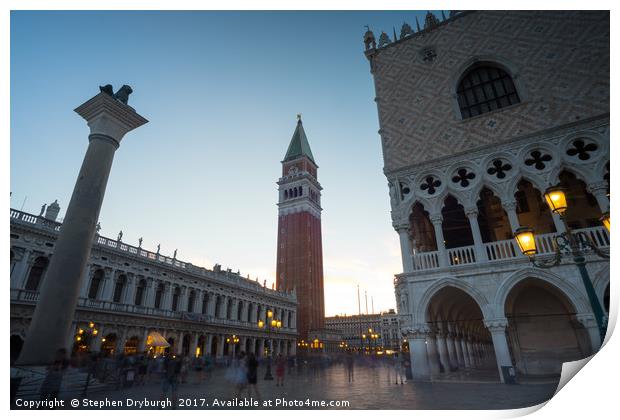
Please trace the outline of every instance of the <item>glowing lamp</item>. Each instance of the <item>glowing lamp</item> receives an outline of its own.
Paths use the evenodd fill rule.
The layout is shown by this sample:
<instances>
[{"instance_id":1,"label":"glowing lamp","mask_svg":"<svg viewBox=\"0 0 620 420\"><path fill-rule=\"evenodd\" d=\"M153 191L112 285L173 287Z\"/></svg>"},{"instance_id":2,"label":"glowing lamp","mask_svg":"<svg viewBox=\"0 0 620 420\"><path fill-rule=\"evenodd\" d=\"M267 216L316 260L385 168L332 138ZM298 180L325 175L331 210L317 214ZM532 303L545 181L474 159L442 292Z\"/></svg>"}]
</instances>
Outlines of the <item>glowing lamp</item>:
<instances>
[{"instance_id":1,"label":"glowing lamp","mask_svg":"<svg viewBox=\"0 0 620 420\"><path fill-rule=\"evenodd\" d=\"M277 328L281 328L282 327L282 323L279 319L277 322Z\"/></svg>"},{"instance_id":2,"label":"glowing lamp","mask_svg":"<svg viewBox=\"0 0 620 420\"><path fill-rule=\"evenodd\" d=\"M563 216L567 209L567 202L565 193L563 188L558 186L554 187L551 187L546 190L544 194L547 203L549 207L553 212Z\"/></svg>"},{"instance_id":3,"label":"glowing lamp","mask_svg":"<svg viewBox=\"0 0 620 420\"><path fill-rule=\"evenodd\" d=\"M599 220L601 221L608 231L610 231L610 213L605 211Z\"/></svg>"},{"instance_id":4,"label":"glowing lamp","mask_svg":"<svg viewBox=\"0 0 620 420\"><path fill-rule=\"evenodd\" d=\"M537 253L536 247L536 243L534 238L534 234L532 229L527 227L519 227L514 233L514 237L517 242L522 253L527 256L532 256Z\"/></svg>"},{"instance_id":5,"label":"glowing lamp","mask_svg":"<svg viewBox=\"0 0 620 420\"><path fill-rule=\"evenodd\" d=\"M267 312L267 316L268 318L272 318L273 316L273 312L272 310L268 310Z\"/></svg>"},{"instance_id":6,"label":"glowing lamp","mask_svg":"<svg viewBox=\"0 0 620 420\"><path fill-rule=\"evenodd\" d=\"M260 320L258 322L258 326L259 328L263 328L264 326L264 321Z\"/></svg>"}]
</instances>

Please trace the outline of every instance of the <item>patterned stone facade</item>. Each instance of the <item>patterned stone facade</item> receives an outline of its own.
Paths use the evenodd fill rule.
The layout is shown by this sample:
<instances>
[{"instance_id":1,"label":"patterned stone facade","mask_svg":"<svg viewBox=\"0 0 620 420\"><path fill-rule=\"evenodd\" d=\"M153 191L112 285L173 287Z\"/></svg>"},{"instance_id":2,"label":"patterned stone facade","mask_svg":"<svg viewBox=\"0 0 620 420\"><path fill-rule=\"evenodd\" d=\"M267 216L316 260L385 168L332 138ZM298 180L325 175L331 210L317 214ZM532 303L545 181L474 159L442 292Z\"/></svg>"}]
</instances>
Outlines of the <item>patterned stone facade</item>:
<instances>
[{"instance_id":1,"label":"patterned stone facade","mask_svg":"<svg viewBox=\"0 0 620 420\"><path fill-rule=\"evenodd\" d=\"M371 71L374 77L386 174L391 174L400 169L485 146L501 144L536 132L601 116L609 112L609 12L535 11L475 11L456 15L438 25L377 49L367 49L366 53L371 62ZM456 96L457 85L462 74L471 64L481 61L489 61L499 64L512 76L521 99L520 104L462 120ZM433 52L431 60L424 53L428 48Z\"/></svg>"}]
</instances>

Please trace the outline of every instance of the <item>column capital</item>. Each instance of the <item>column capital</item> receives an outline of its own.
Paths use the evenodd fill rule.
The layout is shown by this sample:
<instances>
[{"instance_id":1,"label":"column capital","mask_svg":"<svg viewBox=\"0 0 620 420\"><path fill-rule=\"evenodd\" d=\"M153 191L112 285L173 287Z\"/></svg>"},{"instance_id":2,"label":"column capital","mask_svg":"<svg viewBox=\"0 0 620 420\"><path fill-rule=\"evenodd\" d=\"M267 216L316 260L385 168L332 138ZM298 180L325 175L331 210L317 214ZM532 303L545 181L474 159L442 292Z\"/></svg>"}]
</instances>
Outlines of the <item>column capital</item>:
<instances>
[{"instance_id":1,"label":"column capital","mask_svg":"<svg viewBox=\"0 0 620 420\"><path fill-rule=\"evenodd\" d=\"M394 221L392 224L393 228L399 233L403 232L408 232L410 227L409 222L407 221Z\"/></svg>"},{"instance_id":2,"label":"column capital","mask_svg":"<svg viewBox=\"0 0 620 420\"><path fill-rule=\"evenodd\" d=\"M90 136L100 136L109 138L113 142L118 149L121 140L125 134L149 122L141 116L131 107L121 102L108 94L101 92L81 105L76 108L75 112L85 119L91 131Z\"/></svg>"},{"instance_id":3,"label":"column capital","mask_svg":"<svg viewBox=\"0 0 620 420\"><path fill-rule=\"evenodd\" d=\"M468 207L464 208L464 211L467 217L470 218L478 217L478 210L477 206L470 206L472 207Z\"/></svg>"},{"instance_id":4,"label":"column capital","mask_svg":"<svg viewBox=\"0 0 620 420\"><path fill-rule=\"evenodd\" d=\"M575 315L576 319L586 328L598 328L597 322L595 317L593 313L581 313Z\"/></svg>"},{"instance_id":5,"label":"column capital","mask_svg":"<svg viewBox=\"0 0 620 420\"><path fill-rule=\"evenodd\" d=\"M504 210L508 212L509 211L516 211L517 207L517 202L514 200L510 200L512 201L501 201L501 204Z\"/></svg>"},{"instance_id":6,"label":"column capital","mask_svg":"<svg viewBox=\"0 0 620 420\"><path fill-rule=\"evenodd\" d=\"M494 333L505 332L506 328L508 325L508 320L505 318L495 318L497 319L484 320L485 327L492 333Z\"/></svg>"},{"instance_id":7,"label":"column capital","mask_svg":"<svg viewBox=\"0 0 620 420\"><path fill-rule=\"evenodd\" d=\"M434 214L430 214L429 217L430 222L435 225L437 224L441 224L443 221L443 215L440 213L436 213Z\"/></svg>"},{"instance_id":8,"label":"column capital","mask_svg":"<svg viewBox=\"0 0 620 420\"><path fill-rule=\"evenodd\" d=\"M606 194L607 192L608 186L606 182L604 181L598 181L600 182L595 182L587 184L586 188L590 193L594 194L598 193L602 193Z\"/></svg>"}]
</instances>

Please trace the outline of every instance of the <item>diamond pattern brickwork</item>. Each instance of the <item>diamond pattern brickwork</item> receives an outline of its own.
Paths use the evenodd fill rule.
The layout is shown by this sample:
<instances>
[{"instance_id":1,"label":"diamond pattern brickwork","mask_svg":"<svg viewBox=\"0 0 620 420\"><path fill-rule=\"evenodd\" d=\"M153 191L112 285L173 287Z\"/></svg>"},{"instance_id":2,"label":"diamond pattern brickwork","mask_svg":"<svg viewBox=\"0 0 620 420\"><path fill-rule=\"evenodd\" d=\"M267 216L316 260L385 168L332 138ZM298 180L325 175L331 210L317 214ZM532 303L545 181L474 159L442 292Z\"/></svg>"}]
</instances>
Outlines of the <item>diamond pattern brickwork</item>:
<instances>
[{"instance_id":1,"label":"diamond pattern brickwork","mask_svg":"<svg viewBox=\"0 0 620 420\"><path fill-rule=\"evenodd\" d=\"M558 11L481 11L467 14L435 29L379 50L372 58L386 173L422 162L489 145L569 123L609 113L609 35L610 25L608 12ZM459 70L474 57L492 58L512 71L522 103L462 121L454 96ZM430 62L421 59L419 53L430 46L434 48L437 56Z\"/></svg>"}]
</instances>

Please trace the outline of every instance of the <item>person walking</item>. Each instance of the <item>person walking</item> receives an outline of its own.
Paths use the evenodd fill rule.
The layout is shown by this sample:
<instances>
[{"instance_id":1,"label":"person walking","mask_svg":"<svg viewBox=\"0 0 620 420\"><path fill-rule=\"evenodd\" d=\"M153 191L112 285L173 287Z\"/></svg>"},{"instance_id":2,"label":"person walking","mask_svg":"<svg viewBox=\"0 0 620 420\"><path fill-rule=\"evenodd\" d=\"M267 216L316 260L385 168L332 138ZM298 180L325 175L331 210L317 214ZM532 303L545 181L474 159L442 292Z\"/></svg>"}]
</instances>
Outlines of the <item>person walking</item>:
<instances>
[{"instance_id":1,"label":"person walking","mask_svg":"<svg viewBox=\"0 0 620 420\"><path fill-rule=\"evenodd\" d=\"M254 353L250 353L246 359L247 384L248 396L250 399L252 395L252 390L255 392L257 400L260 401L261 399L260 393L257 386L258 370L258 366L259 364Z\"/></svg>"},{"instance_id":2,"label":"person walking","mask_svg":"<svg viewBox=\"0 0 620 420\"><path fill-rule=\"evenodd\" d=\"M282 354L279 354L276 359L275 363L276 367L276 386L284 386L284 379L286 364L286 360Z\"/></svg>"},{"instance_id":3,"label":"person walking","mask_svg":"<svg viewBox=\"0 0 620 420\"><path fill-rule=\"evenodd\" d=\"M402 355L400 353L396 353L395 356L395 384L398 384L399 378L401 386L404 382L403 378L405 369L404 362Z\"/></svg>"},{"instance_id":4,"label":"person walking","mask_svg":"<svg viewBox=\"0 0 620 420\"><path fill-rule=\"evenodd\" d=\"M354 376L354 358L352 352L348 351L346 357L346 366L348 377L348 382L353 382Z\"/></svg>"},{"instance_id":5,"label":"person walking","mask_svg":"<svg viewBox=\"0 0 620 420\"><path fill-rule=\"evenodd\" d=\"M173 401L173 406L176 406L178 387L179 376L181 371L181 364L179 358L174 355L168 355L164 361L162 379L162 394L160 399L165 400L169 391Z\"/></svg>"},{"instance_id":6,"label":"person walking","mask_svg":"<svg viewBox=\"0 0 620 420\"><path fill-rule=\"evenodd\" d=\"M57 350L54 360L51 365L47 367L46 375L40 389L40 400L48 400L57 398L61 387L64 374L68 366L67 353L63 347L62 349Z\"/></svg>"}]
</instances>

